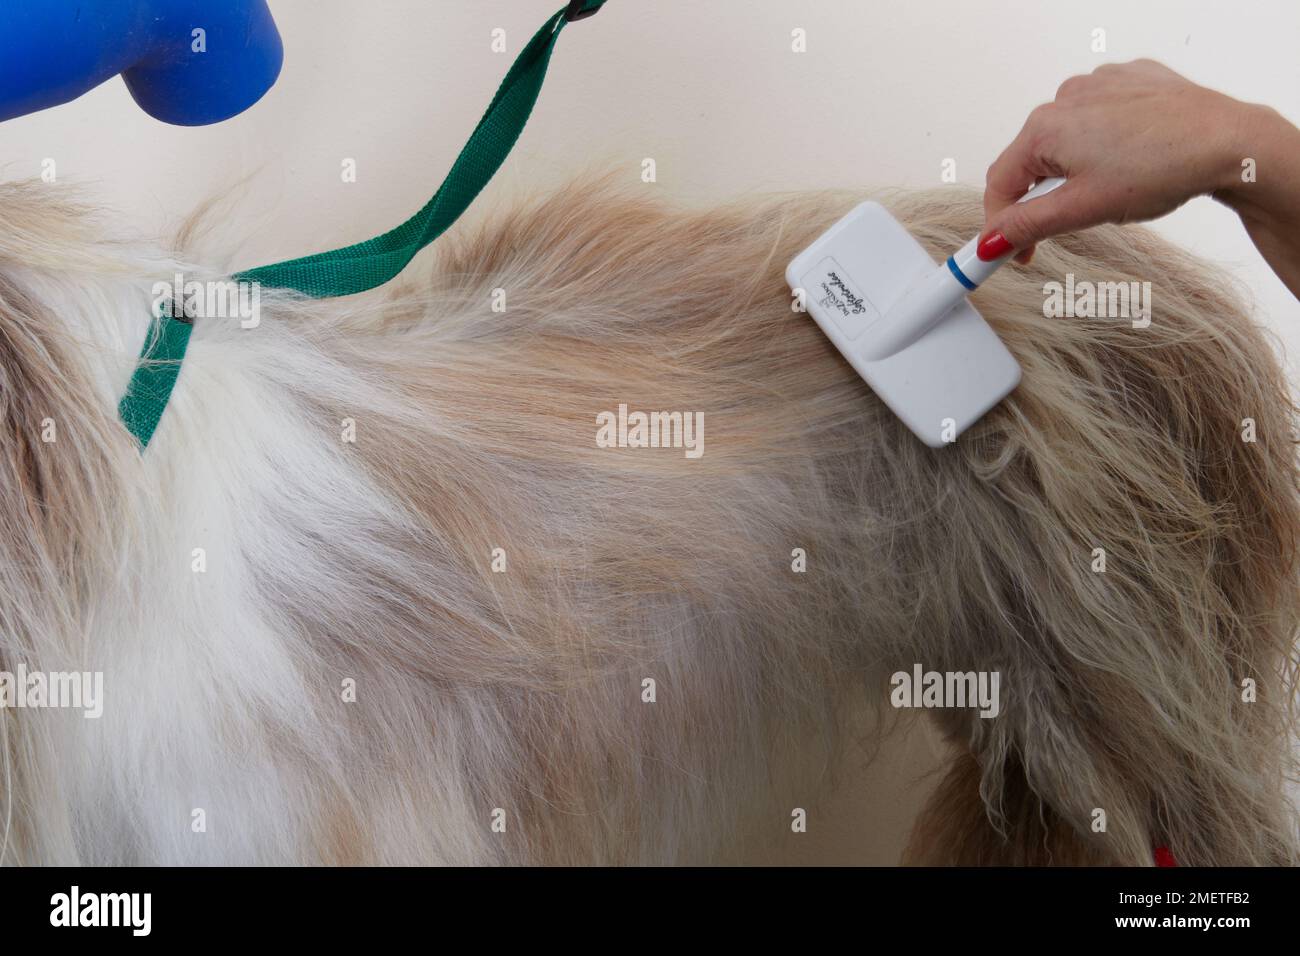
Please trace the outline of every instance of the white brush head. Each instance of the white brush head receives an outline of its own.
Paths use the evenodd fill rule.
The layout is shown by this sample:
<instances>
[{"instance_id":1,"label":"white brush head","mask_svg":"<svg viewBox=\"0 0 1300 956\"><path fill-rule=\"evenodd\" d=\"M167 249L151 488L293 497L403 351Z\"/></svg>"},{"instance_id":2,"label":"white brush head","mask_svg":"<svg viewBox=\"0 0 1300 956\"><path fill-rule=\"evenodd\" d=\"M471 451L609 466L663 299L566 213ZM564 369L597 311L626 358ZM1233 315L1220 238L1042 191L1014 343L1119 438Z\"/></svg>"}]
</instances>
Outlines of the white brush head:
<instances>
[{"instance_id":1,"label":"white brush head","mask_svg":"<svg viewBox=\"0 0 1300 956\"><path fill-rule=\"evenodd\" d=\"M965 296L954 275L944 278L927 252L887 210L875 202L864 202L847 214L788 265L785 278L794 291L802 290L807 311L865 381L918 438L933 448L949 444L1015 388L1021 375L1019 364ZM935 304L925 324L900 330L898 314L911 311L918 299ZM957 293L945 297L942 282L955 284ZM909 307L889 315L907 296Z\"/></svg>"}]
</instances>

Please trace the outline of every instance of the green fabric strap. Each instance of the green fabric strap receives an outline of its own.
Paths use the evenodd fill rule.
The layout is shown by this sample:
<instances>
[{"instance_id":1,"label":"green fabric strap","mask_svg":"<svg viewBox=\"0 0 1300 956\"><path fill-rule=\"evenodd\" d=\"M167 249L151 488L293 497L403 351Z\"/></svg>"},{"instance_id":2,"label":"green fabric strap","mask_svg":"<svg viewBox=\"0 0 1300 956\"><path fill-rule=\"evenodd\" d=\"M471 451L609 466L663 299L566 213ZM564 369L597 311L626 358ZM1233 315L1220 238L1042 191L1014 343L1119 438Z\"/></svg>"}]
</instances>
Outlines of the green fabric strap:
<instances>
[{"instance_id":1,"label":"green fabric strap","mask_svg":"<svg viewBox=\"0 0 1300 956\"><path fill-rule=\"evenodd\" d=\"M470 204L502 164L524 128L541 89L556 40L566 23L595 13L608 0L576 0L552 16L532 38L513 63L484 114L432 199L409 220L381 236L344 248L252 269L233 276L234 280L293 290L312 297L330 297L360 293L395 278L417 253L443 233ZM147 446L166 406L188 344L191 325L167 315L156 318L118 411L121 419L143 448Z\"/></svg>"},{"instance_id":2,"label":"green fabric strap","mask_svg":"<svg viewBox=\"0 0 1300 956\"><path fill-rule=\"evenodd\" d=\"M192 326L190 321L163 312L154 318L126 392L119 404L119 416L129 432L137 438L142 450L148 445L165 409L174 386L189 342Z\"/></svg>"}]
</instances>

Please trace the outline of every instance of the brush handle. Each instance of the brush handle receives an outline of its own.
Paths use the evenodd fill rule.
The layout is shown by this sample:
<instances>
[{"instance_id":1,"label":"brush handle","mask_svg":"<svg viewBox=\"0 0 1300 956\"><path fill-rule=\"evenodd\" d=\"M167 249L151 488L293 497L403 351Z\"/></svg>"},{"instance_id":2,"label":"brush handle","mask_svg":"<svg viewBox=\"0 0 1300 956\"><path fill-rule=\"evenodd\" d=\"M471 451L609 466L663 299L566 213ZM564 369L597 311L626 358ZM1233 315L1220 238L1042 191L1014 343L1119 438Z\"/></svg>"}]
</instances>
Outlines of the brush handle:
<instances>
[{"instance_id":1,"label":"brush handle","mask_svg":"<svg viewBox=\"0 0 1300 956\"><path fill-rule=\"evenodd\" d=\"M977 252L979 240L978 234L938 267L915 284L894 304L871 330L870 338L861 351L867 361L877 361L890 357L913 343L932 328L971 291L973 291L1015 253L1013 249L993 260L980 259ZM1042 196L1062 185L1066 180L1058 176L1040 181L1017 202L1023 203Z\"/></svg>"}]
</instances>

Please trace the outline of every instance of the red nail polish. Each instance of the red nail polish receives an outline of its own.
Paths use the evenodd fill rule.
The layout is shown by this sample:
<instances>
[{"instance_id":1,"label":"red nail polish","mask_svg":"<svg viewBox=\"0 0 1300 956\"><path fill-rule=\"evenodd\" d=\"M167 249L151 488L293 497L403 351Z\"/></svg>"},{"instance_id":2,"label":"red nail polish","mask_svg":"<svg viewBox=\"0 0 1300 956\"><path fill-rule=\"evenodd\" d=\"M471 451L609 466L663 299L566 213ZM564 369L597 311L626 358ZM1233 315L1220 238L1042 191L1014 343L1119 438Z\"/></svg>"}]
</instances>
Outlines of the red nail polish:
<instances>
[{"instance_id":1,"label":"red nail polish","mask_svg":"<svg viewBox=\"0 0 1300 956\"><path fill-rule=\"evenodd\" d=\"M1156 847L1154 850L1154 862L1157 867L1177 867L1178 865L1171 851L1165 847Z\"/></svg>"},{"instance_id":2,"label":"red nail polish","mask_svg":"<svg viewBox=\"0 0 1300 956\"><path fill-rule=\"evenodd\" d=\"M983 261L992 261L999 258L1012 250L1012 244L999 232L991 234L981 241L976 250L978 258Z\"/></svg>"}]
</instances>

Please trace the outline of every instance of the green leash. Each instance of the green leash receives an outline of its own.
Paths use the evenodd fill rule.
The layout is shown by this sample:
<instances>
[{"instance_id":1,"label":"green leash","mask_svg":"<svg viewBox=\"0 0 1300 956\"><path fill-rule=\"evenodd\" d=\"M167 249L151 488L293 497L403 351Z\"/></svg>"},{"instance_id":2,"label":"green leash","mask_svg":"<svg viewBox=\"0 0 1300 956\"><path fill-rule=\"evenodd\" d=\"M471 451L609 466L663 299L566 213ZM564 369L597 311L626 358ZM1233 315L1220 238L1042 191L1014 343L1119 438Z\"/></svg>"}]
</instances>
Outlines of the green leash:
<instances>
[{"instance_id":1,"label":"green leash","mask_svg":"<svg viewBox=\"0 0 1300 956\"><path fill-rule=\"evenodd\" d=\"M414 216L388 233L351 246L236 273L233 280L292 290L318 298L355 294L382 285L400 273L416 254L451 226L490 180L509 153L524 128L541 89L556 40L566 23L594 15L607 0L571 0L567 7L553 15L529 41L510 68L487 109L432 199ZM171 396L189 342L192 325L174 304L172 309L156 316L118 411L121 419L143 449L148 445Z\"/></svg>"}]
</instances>

